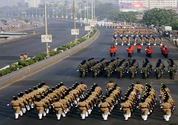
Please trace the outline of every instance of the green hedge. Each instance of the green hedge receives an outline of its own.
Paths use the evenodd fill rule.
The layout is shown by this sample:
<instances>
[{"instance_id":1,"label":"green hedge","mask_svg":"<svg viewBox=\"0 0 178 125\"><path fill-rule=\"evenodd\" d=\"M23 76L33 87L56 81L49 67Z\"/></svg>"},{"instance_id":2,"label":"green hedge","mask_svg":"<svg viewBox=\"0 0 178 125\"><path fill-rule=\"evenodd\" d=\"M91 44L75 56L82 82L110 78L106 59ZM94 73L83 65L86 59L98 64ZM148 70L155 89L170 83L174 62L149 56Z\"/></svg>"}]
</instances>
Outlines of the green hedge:
<instances>
[{"instance_id":1,"label":"green hedge","mask_svg":"<svg viewBox=\"0 0 178 125\"><path fill-rule=\"evenodd\" d=\"M42 53L36 56L32 59L24 60L23 61L19 60L18 63L14 63L8 68L4 69L0 71L0 76L3 76L7 74L22 68L30 65L40 61L46 59L47 54L46 53ZM61 52L61 51L65 51L83 42L89 38L87 37L83 37L79 39L76 42L74 41L71 42L58 48L57 51L51 50L49 53L50 56L53 56ZM90 37L91 37L95 34L96 30L95 28L91 34L90 33Z\"/></svg>"}]
</instances>

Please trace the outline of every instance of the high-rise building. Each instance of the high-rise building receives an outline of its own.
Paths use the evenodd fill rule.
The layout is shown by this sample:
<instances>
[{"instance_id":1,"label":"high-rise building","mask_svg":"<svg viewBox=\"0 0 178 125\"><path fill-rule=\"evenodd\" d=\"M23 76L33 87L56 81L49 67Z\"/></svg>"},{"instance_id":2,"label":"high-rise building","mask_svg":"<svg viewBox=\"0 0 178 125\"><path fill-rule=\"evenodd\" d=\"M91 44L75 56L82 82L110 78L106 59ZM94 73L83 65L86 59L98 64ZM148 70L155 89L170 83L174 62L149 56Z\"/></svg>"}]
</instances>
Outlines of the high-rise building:
<instances>
[{"instance_id":1,"label":"high-rise building","mask_svg":"<svg viewBox=\"0 0 178 125\"><path fill-rule=\"evenodd\" d=\"M149 9L155 8L159 8L170 7L177 7L177 0L148 0L149 5Z\"/></svg>"},{"instance_id":2,"label":"high-rise building","mask_svg":"<svg viewBox=\"0 0 178 125\"><path fill-rule=\"evenodd\" d=\"M37 7L41 4L41 0L25 0L25 2L27 2L29 7Z\"/></svg>"}]
</instances>

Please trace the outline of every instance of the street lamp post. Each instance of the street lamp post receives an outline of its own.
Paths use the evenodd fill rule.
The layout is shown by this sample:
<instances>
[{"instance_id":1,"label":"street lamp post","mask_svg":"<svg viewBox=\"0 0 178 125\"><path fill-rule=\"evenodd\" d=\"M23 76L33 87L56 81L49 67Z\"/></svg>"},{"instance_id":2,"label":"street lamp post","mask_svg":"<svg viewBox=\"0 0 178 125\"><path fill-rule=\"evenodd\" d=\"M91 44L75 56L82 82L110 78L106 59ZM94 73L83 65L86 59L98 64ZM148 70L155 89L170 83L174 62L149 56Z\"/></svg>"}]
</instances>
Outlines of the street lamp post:
<instances>
[{"instance_id":1,"label":"street lamp post","mask_svg":"<svg viewBox=\"0 0 178 125\"><path fill-rule=\"evenodd\" d=\"M73 15L74 25L74 29L76 29L76 25L75 14L75 0L73 0ZM75 34L74 37L75 43L77 40L77 36Z\"/></svg>"},{"instance_id":2,"label":"street lamp post","mask_svg":"<svg viewBox=\"0 0 178 125\"><path fill-rule=\"evenodd\" d=\"M87 1L87 8L86 6L87 12L87 26L89 26L89 21L88 20L89 16L88 7L88 0ZM88 37L89 39L89 31L87 31Z\"/></svg>"},{"instance_id":3,"label":"street lamp post","mask_svg":"<svg viewBox=\"0 0 178 125\"><path fill-rule=\"evenodd\" d=\"M44 9L45 23L45 32L47 36L48 34L47 24L47 20L46 7L46 0L44 0ZM49 49L48 42L46 42L46 52L48 58L49 56Z\"/></svg>"}]
</instances>

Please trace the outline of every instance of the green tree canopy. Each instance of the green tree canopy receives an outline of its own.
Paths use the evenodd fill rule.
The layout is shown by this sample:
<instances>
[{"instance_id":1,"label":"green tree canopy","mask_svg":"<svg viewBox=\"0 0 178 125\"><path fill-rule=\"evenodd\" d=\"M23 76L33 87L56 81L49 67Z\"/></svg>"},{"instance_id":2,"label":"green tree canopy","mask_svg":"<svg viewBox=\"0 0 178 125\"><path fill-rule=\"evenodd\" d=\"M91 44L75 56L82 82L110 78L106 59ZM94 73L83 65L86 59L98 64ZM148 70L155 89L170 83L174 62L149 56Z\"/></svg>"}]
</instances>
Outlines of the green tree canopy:
<instances>
[{"instance_id":1,"label":"green tree canopy","mask_svg":"<svg viewBox=\"0 0 178 125\"><path fill-rule=\"evenodd\" d=\"M137 17L135 12L125 12L113 11L109 14L108 18L111 20L120 21L133 22L137 22Z\"/></svg>"},{"instance_id":2,"label":"green tree canopy","mask_svg":"<svg viewBox=\"0 0 178 125\"><path fill-rule=\"evenodd\" d=\"M155 8L150 10L149 10L144 13L143 19L143 23L148 24L146 25L151 25L153 24L157 26L162 25L171 25L171 27L174 22L174 25L177 20L178 22L178 15L174 10L170 10L162 9Z\"/></svg>"}]
</instances>

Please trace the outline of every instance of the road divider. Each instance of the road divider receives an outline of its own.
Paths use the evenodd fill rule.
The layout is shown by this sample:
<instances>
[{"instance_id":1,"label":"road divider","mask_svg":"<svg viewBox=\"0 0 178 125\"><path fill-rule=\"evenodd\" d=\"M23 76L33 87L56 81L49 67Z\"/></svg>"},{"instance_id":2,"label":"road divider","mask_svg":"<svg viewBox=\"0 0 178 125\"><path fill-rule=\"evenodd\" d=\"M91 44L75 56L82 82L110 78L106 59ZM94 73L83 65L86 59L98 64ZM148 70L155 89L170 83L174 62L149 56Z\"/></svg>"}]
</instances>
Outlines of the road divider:
<instances>
[{"instance_id":1,"label":"road divider","mask_svg":"<svg viewBox=\"0 0 178 125\"><path fill-rule=\"evenodd\" d=\"M0 88L1 88L8 85L13 83L18 80L37 72L50 66L68 57L81 50L92 43L93 42L97 39L100 33L98 30L94 29L90 36L90 38L87 37L83 37L79 39L75 43L75 41L69 43L49 52L50 53L50 57L46 59L46 53L43 53L36 56L32 58L14 63L9 67L0 71Z\"/></svg>"}]
</instances>

